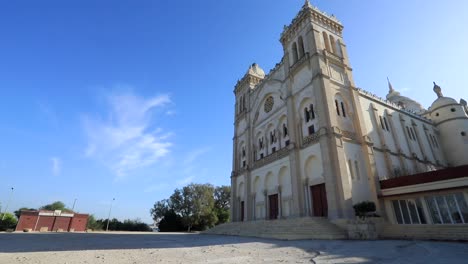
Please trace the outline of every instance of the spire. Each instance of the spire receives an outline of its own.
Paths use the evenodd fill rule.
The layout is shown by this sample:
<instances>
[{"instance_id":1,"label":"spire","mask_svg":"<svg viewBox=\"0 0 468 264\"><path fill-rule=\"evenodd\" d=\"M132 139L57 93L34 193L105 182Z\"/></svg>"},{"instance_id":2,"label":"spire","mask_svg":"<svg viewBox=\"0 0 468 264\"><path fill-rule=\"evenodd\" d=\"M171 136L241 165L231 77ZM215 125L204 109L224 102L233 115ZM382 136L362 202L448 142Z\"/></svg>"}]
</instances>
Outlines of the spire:
<instances>
[{"instance_id":1,"label":"spire","mask_svg":"<svg viewBox=\"0 0 468 264\"><path fill-rule=\"evenodd\" d=\"M439 98L443 97L443 95L441 91L441 87L439 86L434 82L432 83L434 83L434 87L433 89L436 94L437 94L438 98Z\"/></svg>"},{"instance_id":2,"label":"spire","mask_svg":"<svg viewBox=\"0 0 468 264\"><path fill-rule=\"evenodd\" d=\"M391 83L390 82L388 76L387 78L389 90L389 94L394 92L395 90L393 88Z\"/></svg>"}]
</instances>

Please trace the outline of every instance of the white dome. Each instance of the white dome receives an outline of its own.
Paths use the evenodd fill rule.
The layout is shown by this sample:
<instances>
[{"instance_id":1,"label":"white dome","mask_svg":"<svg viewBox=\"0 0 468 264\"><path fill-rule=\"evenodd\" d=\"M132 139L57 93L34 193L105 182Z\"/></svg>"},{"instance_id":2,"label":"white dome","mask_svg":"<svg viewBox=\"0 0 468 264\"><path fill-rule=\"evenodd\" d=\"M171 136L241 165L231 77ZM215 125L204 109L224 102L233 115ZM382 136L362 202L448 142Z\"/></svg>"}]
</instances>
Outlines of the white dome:
<instances>
[{"instance_id":1,"label":"white dome","mask_svg":"<svg viewBox=\"0 0 468 264\"><path fill-rule=\"evenodd\" d=\"M441 89L434 81L434 87L433 89L435 93L436 93L438 97L432 104L430 108L430 109L434 109L445 106L449 105L458 104L456 100L452 98L448 97L444 97L441 91Z\"/></svg>"},{"instance_id":2,"label":"white dome","mask_svg":"<svg viewBox=\"0 0 468 264\"><path fill-rule=\"evenodd\" d=\"M253 63L249 68L247 73L251 75L253 75L258 77L263 78L265 77L265 73L263 69L261 68L260 67L257 63Z\"/></svg>"},{"instance_id":3,"label":"white dome","mask_svg":"<svg viewBox=\"0 0 468 264\"><path fill-rule=\"evenodd\" d=\"M425 110L420 103L408 97L403 96L397 91L395 91L389 81L388 82L389 88L389 92L386 97L389 101L396 104L400 106L404 109L417 113L420 113L425 111Z\"/></svg>"},{"instance_id":4,"label":"white dome","mask_svg":"<svg viewBox=\"0 0 468 264\"><path fill-rule=\"evenodd\" d=\"M437 99L432 103L430 109L434 109L448 105L458 104L456 100L452 98L446 97L441 97Z\"/></svg>"}]
</instances>

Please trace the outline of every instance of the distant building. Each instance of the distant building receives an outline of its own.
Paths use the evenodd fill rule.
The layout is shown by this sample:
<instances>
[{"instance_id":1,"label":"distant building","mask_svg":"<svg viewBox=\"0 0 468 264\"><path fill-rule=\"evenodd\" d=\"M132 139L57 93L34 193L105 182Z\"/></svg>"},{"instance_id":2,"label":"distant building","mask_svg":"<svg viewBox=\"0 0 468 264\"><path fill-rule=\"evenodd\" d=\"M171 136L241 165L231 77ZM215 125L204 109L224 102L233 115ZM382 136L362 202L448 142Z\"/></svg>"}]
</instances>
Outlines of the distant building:
<instances>
[{"instance_id":1,"label":"distant building","mask_svg":"<svg viewBox=\"0 0 468 264\"><path fill-rule=\"evenodd\" d=\"M231 177L232 195L232 221L247 221L308 216L322 216L333 220L354 218L353 205L363 201L374 201L378 212L391 224L468 224L468 108L465 100L457 101L443 95L440 87L434 83L435 100L427 110L415 100L400 95L388 81L389 92L385 100L354 85L352 70L342 33L343 27L336 17L325 14L307 1L289 26L285 26L280 38L284 53L280 62L267 74L257 64L253 64L235 86L235 119L233 145L233 169Z\"/></svg>"},{"instance_id":2,"label":"distant building","mask_svg":"<svg viewBox=\"0 0 468 264\"><path fill-rule=\"evenodd\" d=\"M49 231L60 232L81 232L86 231L86 227L89 214L83 214L71 213L63 212L59 210L54 211L38 210L22 210L16 229L16 231L22 231L26 229L29 229L33 231L38 231L45 232Z\"/></svg>"}]
</instances>

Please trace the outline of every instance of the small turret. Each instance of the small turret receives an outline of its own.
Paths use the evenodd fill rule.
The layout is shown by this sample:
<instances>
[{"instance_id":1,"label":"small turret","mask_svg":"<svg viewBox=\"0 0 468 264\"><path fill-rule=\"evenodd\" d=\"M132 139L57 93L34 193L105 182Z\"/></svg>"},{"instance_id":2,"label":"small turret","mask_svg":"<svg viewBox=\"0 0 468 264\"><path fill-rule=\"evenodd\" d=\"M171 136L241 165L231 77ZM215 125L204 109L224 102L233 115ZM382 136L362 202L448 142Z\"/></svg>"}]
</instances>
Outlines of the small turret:
<instances>
[{"instance_id":1,"label":"small turret","mask_svg":"<svg viewBox=\"0 0 468 264\"><path fill-rule=\"evenodd\" d=\"M438 98L434 101L429 109L429 116L439 130L441 144L448 163L452 166L468 165L468 157L466 154L466 149L468 149L468 138L467 134L468 130L468 114L462 100L458 103L455 99L443 96L441 87L434 82L433 90L436 94Z\"/></svg>"}]
</instances>

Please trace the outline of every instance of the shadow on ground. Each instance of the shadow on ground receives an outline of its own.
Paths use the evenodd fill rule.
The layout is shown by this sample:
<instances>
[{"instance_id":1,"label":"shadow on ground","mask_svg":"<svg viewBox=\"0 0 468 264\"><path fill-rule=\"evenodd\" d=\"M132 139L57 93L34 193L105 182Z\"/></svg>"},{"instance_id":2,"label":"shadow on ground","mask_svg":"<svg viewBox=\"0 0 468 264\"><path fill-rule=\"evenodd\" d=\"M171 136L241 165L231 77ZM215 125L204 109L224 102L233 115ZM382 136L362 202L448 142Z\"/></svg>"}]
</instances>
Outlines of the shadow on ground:
<instances>
[{"instance_id":1,"label":"shadow on ground","mask_svg":"<svg viewBox=\"0 0 468 264\"><path fill-rule=\"evenodd\" d=\"M0 233L0 253L41 252L60 251L111 250L182 248L235 245L252 243L252 247L257 243L268 244L272 247L294 247L310 253L312 262L336 263L344 259L352 263L465 263L468 258L468 243L445 242L389 240L370 241L334 240L311 240L289 241L244 237L179 233Z\"/></svg>"}]
</instances>

